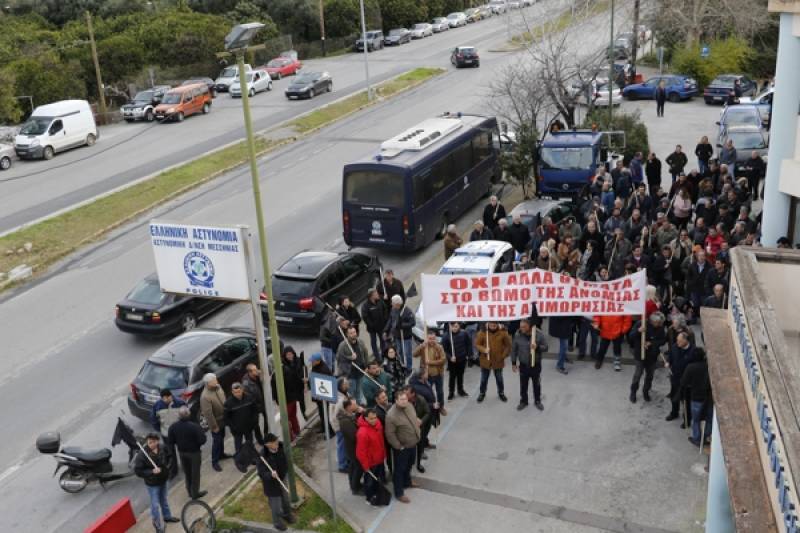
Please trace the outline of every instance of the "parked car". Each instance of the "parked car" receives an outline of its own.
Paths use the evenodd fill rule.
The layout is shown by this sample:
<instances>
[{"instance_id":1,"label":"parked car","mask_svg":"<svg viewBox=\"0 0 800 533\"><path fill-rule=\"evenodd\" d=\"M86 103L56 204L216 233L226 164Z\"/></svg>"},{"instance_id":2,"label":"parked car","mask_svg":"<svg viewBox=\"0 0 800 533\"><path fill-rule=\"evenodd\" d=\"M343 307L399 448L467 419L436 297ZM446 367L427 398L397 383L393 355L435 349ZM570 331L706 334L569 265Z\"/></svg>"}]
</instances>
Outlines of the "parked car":
<instances>
[{"instance_id":1,"label":"parked car","mask_svg":"<svg viewBox=\"0 0 800 533\"><path fill-rule=\"evenodd\" d=\"M464 26L466 26L467 22L466 15L462 12L454 12L447 15L448 22L450 27L453 28Z\"/></svg>"},{"instance_id":2,"label":"parked car","mask_svg":"<svg viewBox=\"0 0 800 533\"><path fill-rule=\"evenodd\" d=\"M490 5L483 5L478 8L480 12L481 18L484 19L492 17L494 14L494 12Z\"/></svg>"},{"instance_id":3,"label":"parked car","mask_svg":"<svg viewBox=\"0 0 800 533\"><path fill-rule=\"evenodd\" d=\"M15 154L14 147L10 145L0 143L0 170L6 170L10 169L12 165L12 161Z\"/></svg>"},{"instance_id":4,"label":"parked car","mask_svg":"<svg viewBox=\"0 0 800 533\"><path fill-rule=\"evenodd\" d=\"M355 252L304 251L297 254L282 265L272 276L272 289L275 302L275 318L281 328L304 331L316 334L319 330L321 321L328 313L325 303L335 307L340 296L348 296L354 304L366 298L368 289L380 282L381 263L377 257ZM262 314L267 315L267 305L262 305Z\"/></svg>"},{"instance_id":5,"label":"parked car","mask_svg":"<svg viewBox=\"0 0 800 533\"><path fill-rule=\"evenodd\" d=\"M480 10L477 8L469 8L464 11L468 23L473 23L481 20Z\"/></svg>"},{"instance_id":6,"label":"parked car","mask_svg":"<svg viewBox=\"0 0 800 533\"><path fill-rule=\"evenodd\" d=\"M215 81L215 88L216 92L227 92L231 84L236 80L238 80L238 65L231 65L223 69ZM249 64L245 64L245 72L249 72L253 69Z\"/></svg>"},{"instance_id":7,"label":"parked car","mask_svg":"<svg viewBox=\"0 0 800 533\"><path fill-rule=\"evenodd\" d=\"M271 60L263 67L260 69L267 72L273 80L279 80L286 76L296 75L298 71L302 68L302 64L299 60L288 57L278 57Z\"/></svg>"},{"instance_id":8,"label":"parked car","mask_svg":"<svg viewBox=\"0 0 800 533\"><path fill-rule=\"evenodd\" d=\"M694 79L684 75L659 75L650 78L643 83L627 85L623 90L623 96L631 100L642 99L654 99L656 89L661 81L664 81L668 99L672 102L678 102L682 100L686 100L698 94L697 82Z\"/></svg>"},{"instance_id":9,"label":"parked car","mask_svg":"<svg viewBox=\"0 0 800 533\"><path fill-rule=\"evenodd\" d=\"M157 120L165 122L173 120L181 123L187 117L199 113L208 114L211 109L211 98L209 90L205 84L194 84L196 85L183 86L172 89L165 94L161 102L155 109L155 115Z\"/></svg>"},{"instance_id":10,"label":"parked car","mask_svg":"<svg viewBox=\"0 0 800 533\"><path fill-rule=\"evenodd\" d=\"M384 35L382 30L374 30L366 32L367 50L369 52L384 48ZM364 51L363 42L363 38L360 38L355 41L354 48L356 52Z\"/></svg>"},{"instance_id":11,"label":"parked car","mask_svg":"<svg viewBox=\"0 0 800 533\"><path fill-rule=\"evenodd\" d=\"M718 138L717 149L722 148L728 140L732 140L737 153L736 162L736 175L740 174L739 168L742 163L746 163L750 158L753 151L757 152L760 157L764 158L768 155L769 145L769 141L768 136L761 128L753 126L733 126L726 129Z\"/></svg>"},{"instance_id":12,"label":"parked car","mask_svg":"<svg viewBox=\"0 0 800 533\"><path fill-rule=\"evenodd\" d=\"M93 146L98 138L98 131L90 105L87 100L65 100L37 107L28 119L21 127L18 134L15 138L14 146L17 156L21 158L40 158L48 160L53 158L56 153L80 146Z\"/></svg>"},{"instance_id":13,"label":"parked car","mask_svg":"<svg viewBox=\"0 0 800 533\"><path fill-rule=\"evenodd\" d=\"M490 1L489 6L494 14L502 14L506 12L507 6L505 1L500 0Z\"/></svg>"},{"instance_id":14,"label":"parked car","mask_svg":"<svg viewBox=\"0 0 800 533\"><path fill-rule=\"evenodd\" d=\"M191 78L184 81L179 85L183 86L197 84L205 84L208 88L210 94L212 98L216 98L217 93L215 81L210 78L204 77L197 77L195 78Z\"/></svg>"},{"instance_id":15,"label":"parked car","mask_svg":"<svg viewBox=\"0 0 800 533\"><path fill-rule=\"evenodd\" d=\"M324 92L331 92L333 87L332 78L328 72L301 72L291 83L284 92L288 99L313 98L317 94Z\"/></svg>"},{"instance_id":16,"label":"parked car","mask_svg":"<svg viewBox=\"0 0 800 533\"><path fill-rule=\"evenodd\" d=\"M201 319L225 306L228 303L222 300L165 293L161 291L158 275L151 274L138 283L115 307L115 324L120 331L133 334L159 337L172 335L194 329Z\"/></svg>"},{"instance_id":17,"label":"parked car","mask_svg":"<svg viewBox=\"0 0 800 533\"><path fill-rule=\"evenodd\" d=\"M431 24L427 23L419 23L414 25L411 29L411 39L419 39L427 37L432 36L433 32L433 28Z\"/></svg>"},{"instance_id":18,"label":"parked car","mask_svg":"<svg viewBox=\"0 0 800 533\"><path fill-rule=\"evenodd\" d=\"M433 33L437 33L449 30L450 27L448 19L444 17L437 17L432 20L432 27Z\"/></svg>"},{"instance_id":19,"label":"parked car","mask_svg":"<svg viewBox=\"0 0 800 533\"><path fill-rule=\"evenodd\" d=\"M165 93L172 88L168 85L160 85L147 90L138 92L131 101L120 108L124 120L128 122L133 122L137 120L144 120L151 123L155 118L154 109L161 101Z\"/></svg>"},{"instance_id":20,"label":"parked car","mask_svg":"<svg viewBox=\"0 0 800 533\"><path fill-rule=\"evenodd\" d=\"M522 2L519 0L509 0L507 3L509 9L520 9L522 6Z\"/></svg>"},{"instance_id":21,"label":"parked car","mask_svg":"<svg viewBox=\"0 0 800 533\"><path fill-rule=\"evenodd\" d=\"M742 96L755 96L757 89L757 84L746 76L734 74L724 74L716 77L704 90L704 100L706 104L711 104L718 103L723 104L727 102L729 98L734 95L734 86L736 81L739 80Z\"/></svg>"},{"instance_id":22,"label":"parked car","mask_svg":"<svg viewBox=\"0 0 800 533\"><path fill-rule=\"evenodd\" d=\"M272 79L270 74L264 70L254 70L245 74L248 91L248 95L251 97L260 92L268 91L272 91ZM237 98L242 96L242 90L238 80L230 85L229 92L232 98Z\"/></svg>"},{"instance_id":23,"label":"parked car","mask_svg":"<svg viewBox=\"0 0 800 533\"><path fill-rule=\"evenodd\" d=\"M578 82L573 83L569 89L571 95L577 98L578 104L587 105L591 102L596 107L608 107L610 99L613 106L619 106L622 102L622 90L618 85L613 84L610 96L607 84L594 81L585 84Z\"/></svg>"},{"instance_id":24,"label":"parked car","mask_svg":"<svg viewBox=\"0 0 800 533\"><path fill-rule=\"evenodd\" d=\"M522 223L527 226L531 236L539 240L540 238L537 234L537 230L541 225L544 218L549 217L554 224L559 224L569 217L573 217L580 222L578 219L579 207L573 202L569 200L559 200L534 199L521 202L515 206L507 217L512 220L519 215Z\"/></svg>"},{"instance_id":25,"label":"parked car","mask_svg":"<svg viewBox=\"0 0 800 533\"><path fill-rule=\"evenodd\" d=\"M476 67L480 67L480 58L476 48L469 46L460 46L453 49L451 53L451 63L457 68L465 66Z\"/></svg>"},{"instance_id":26,"label":"parked car","mask_svg":"<svg viewBox=\"0 0 800 533\"><path fill-rule=\"evenodd\" d=\"M751 127L759 129L763 127L759 110L754 106L736 105L738 106L726 106L723 111L719 119L716 123L719 127L718 137L721 138L728 129L739 127Z\"/></svg>"},{"instance_id":27,"label":"parked car","mask_svg":"<svg viewBox=\"0 0 800 533\"><path fill-rule=\"evenodd\" d=\"M131 383L127 400L130 413L148 424L153 405L160 399L160 390L170 389L174 396L186 402L194 418L205 429L209 426L199 410L199 400L204 387L203 376L208 373L214 373L226 394L230 394L230 388L233 383L241 380L246 371L246 366L251 363L259 364L257 343L254 330L245 328L224 328L216 330L206 329L197 329L183 334L173 339L157 350L147 359ZM271 353L271 343L267 339L266 346L267 352Z\"/></svg>"},{"instance_id":28,"label":"parked car","mask_svg":"<svg viewBox=\"0 0 800 533\"><path fill-rule=\"evenodd\" d=\"M774 87L770 87L755 97L741 97L739 101L739 105L753 105L758 109L761 116L761 120L765 127L769 127L771 115L771 110L774 92Z\"/></svg>"},{"instance_id":29,"label":"parked car","mask_svg":"<svg viewBox=\"0 0 800 533\"><path fill-rule=\"evenodd\" d=\"M411 34L408 29L404 28L397 28L390 30L384 40L384 44L388 46L395 45L399 45L410 42L411 38Z\"/></svg>"}]
</instances>

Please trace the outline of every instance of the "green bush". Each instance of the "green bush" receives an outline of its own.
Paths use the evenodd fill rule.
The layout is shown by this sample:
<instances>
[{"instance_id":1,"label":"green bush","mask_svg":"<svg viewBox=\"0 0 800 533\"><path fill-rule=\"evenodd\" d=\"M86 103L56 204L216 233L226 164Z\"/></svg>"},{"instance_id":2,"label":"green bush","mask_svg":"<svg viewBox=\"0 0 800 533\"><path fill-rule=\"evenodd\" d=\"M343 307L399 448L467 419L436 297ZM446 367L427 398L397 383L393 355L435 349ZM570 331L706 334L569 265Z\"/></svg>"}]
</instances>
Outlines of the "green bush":
<instances>
[{"instance_id":1,"label":"green bush","mask_svg":"<svg viewBox=\"0 0 800 533\"><path fill-rule=\"evenodd\" d=\"M700 87L704 87L720 74L727 73L743 73L751 59L752 50L749 44L743 39L735 37L709 42L709 56L705 58L701 57L701 45L686 46L675 49L672 56L672 70L677 73L688 75L696 79Z\"/></svg>"},{"instance_id":2,"label":"green bush","mask_svg":"<svg viewBox=\"0 0 800 533\"><path fill-rule=\"evenodd\" d=\"M584 122L583 128L590 128L595 124L600 131L623 131L625 134L625 140L626 144L623 153L625 161L631 160L638 151L645 155L649 153L649 144L647 127L642 121L638 110L630 113L614 110L612 120L609 124L607 109L595 109L592 113L587 116Z\"/></svg>"}]
</instances>

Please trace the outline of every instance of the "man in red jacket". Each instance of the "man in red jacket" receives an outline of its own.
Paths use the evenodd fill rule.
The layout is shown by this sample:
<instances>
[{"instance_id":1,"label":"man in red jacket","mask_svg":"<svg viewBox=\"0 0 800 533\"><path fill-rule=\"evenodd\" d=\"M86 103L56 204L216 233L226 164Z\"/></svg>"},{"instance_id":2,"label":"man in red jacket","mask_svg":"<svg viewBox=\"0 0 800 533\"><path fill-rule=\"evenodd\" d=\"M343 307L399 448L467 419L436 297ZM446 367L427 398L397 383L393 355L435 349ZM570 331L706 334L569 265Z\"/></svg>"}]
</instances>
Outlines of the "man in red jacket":
<instances>
[{"instance_id":1,"label":"man in red jacket","mask_svg":"<svg viewBox=\"0 0 800 533\"><path fill-rule=\"evenodd\" d=\"M367 409L364 416L357 419L358 430L356 436L356 457L365 473L364 480L364 490L367 501L372 505L378 490L378 483L385 483L385 477L384 464L386 456L383 431L383 427L374 409ZM376 477L374 478L369 474L370 472Z\"/></svg>"},{"instance_id":2,"label":"man in red jacket","mask_svg":"<svg viewBox=\"0 0 800 533\"><path fill-rule=\"evenodd\" d=\"M621 371L621 363L620 363L623 340L627 332L631 329L632 323L632 317L629 315L612 315L608 316L595 316L593 320L593 327L599 331L600 341L595 364L596 369L601 368L605 356L610 344L613 343L614 363L614 367L615 371Z\"/></svg>"}]
</instances>

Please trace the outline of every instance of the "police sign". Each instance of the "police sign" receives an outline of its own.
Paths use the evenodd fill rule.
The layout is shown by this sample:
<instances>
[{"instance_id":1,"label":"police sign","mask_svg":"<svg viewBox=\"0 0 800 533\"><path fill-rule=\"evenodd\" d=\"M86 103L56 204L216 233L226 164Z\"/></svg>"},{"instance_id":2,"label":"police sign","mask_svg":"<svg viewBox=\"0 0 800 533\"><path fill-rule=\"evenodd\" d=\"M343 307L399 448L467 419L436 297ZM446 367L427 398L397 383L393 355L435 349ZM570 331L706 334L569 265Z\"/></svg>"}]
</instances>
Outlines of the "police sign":
<instances>
[{"instance_id":1,"label":"police sign","mask_svg":"<svg viewBox=\"0 0 800 533\"><path fill-rule=\"evenodd\" d=\"M153 220L148 226L159 280L162 291L203 297L236 300L249 300L248 276L244 242L247 237L246 228L239 226L223 227L193 226Z\"/></svg>"}]
</instances>

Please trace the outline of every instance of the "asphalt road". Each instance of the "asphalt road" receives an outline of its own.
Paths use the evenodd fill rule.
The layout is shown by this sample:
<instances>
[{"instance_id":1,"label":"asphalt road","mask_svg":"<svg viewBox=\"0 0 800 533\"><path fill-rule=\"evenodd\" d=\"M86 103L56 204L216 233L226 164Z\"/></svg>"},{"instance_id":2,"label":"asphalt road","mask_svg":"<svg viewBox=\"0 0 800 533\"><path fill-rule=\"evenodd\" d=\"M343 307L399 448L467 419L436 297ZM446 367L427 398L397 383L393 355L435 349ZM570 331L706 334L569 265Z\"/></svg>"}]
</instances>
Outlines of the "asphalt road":
<instances>
[{"instance_id":1,"label":"asphalt road","mask_svg":"<svg viewBox=\"0 0 800 533\"><path fill-rule=\"evenodd\" d=\"M113 324L113 304L145 275L155 270L145 226L150 217L210 224L255 224L248 172L242 167L156 210L151 216L127 225L100 243L64 261L50 275L0 300L0 322L3 326L3 356L0 360L0 415L6 437L0 452L0 531L80 531L120 497L131 496L138 511L144 508L146 496L140 482L132 480L116 483L103 490L94 485L79 495L64 494L49 475L55 465L52 459L38 455L33 446L36 435L47 430L60 430L65 442L89 446L108 446L117 415L128 415L125 400L129 381L160 342L138 339L118 332ZM495 72L521 55L483 51L481 69L453 70L407 93L344 120L310 138L260 159L271 259L276 266L301 249L343 250L339 218L341 165L377 148L379 142L441 111L487 112L487 87ZM431 47L439 38L406 46L395 52L403 58L386 60L385 72L401 71L415 65L448 66L447 48L466 42L486 51L505 42L505 27L498 22L488 21L441 37L442 47L437 53ZM440 246L434 245L414 255L379 254L384 264L392 266L401 279L409 279L441 255ZM245 306L230 306L207 321L205 325L249 325L250 316ZM595 51L605 40L592 31L580 31L574 46ZM283 337L285 342L310 353L319 344L312 338ZM353 58L338 59L355 73L361 65ZM478 205L458 224L465 228L477 215ZM548 0L529 10L532 14L552 7ZM145 425L129 417L137 431L145 431ZM178 125L201 124L207 116ZM122 461L125 451L118 447L114 457ZM240 117L230 112L231 125ZM103 168L98 160L91 167Z\"/></svg>"},{"instance_id":2,"label":"asphalt road","mask_svg":"<svg viewBox=\"0 0 800 533\"><path fill-rule=\"evenodd\" d=\"M202 155L216 148L243 138L244 132L240 101L223 92L214 100L211 115L190 117L183 123L122 123L102 128L100 137L94 147L85 147L60 154L51 161L17 161L10 170L0 174L0 234L29 223L146 176L155 174L168 167ZM511 12L510 17L496 17L397 47L389 47L369 55L369 67L372 83L378 82L419 66L449 66L449 51L458 45L475 44L483 51L489 43L501 45L508 30L508 20L515 26L522 26L522 15L531 20L538 20L543 12L556 10L566 0L548 0L536 6ZM319 95L312 100L288 101L282 93L292 78L273 82L273 91L258 94L252 99L253 122L256 130L263 130L364 88L366 84L362 54L348 54L332 58L305 61L304 70L328 70L335 84L333 93Z\"/></svg>"}]
</instances>

